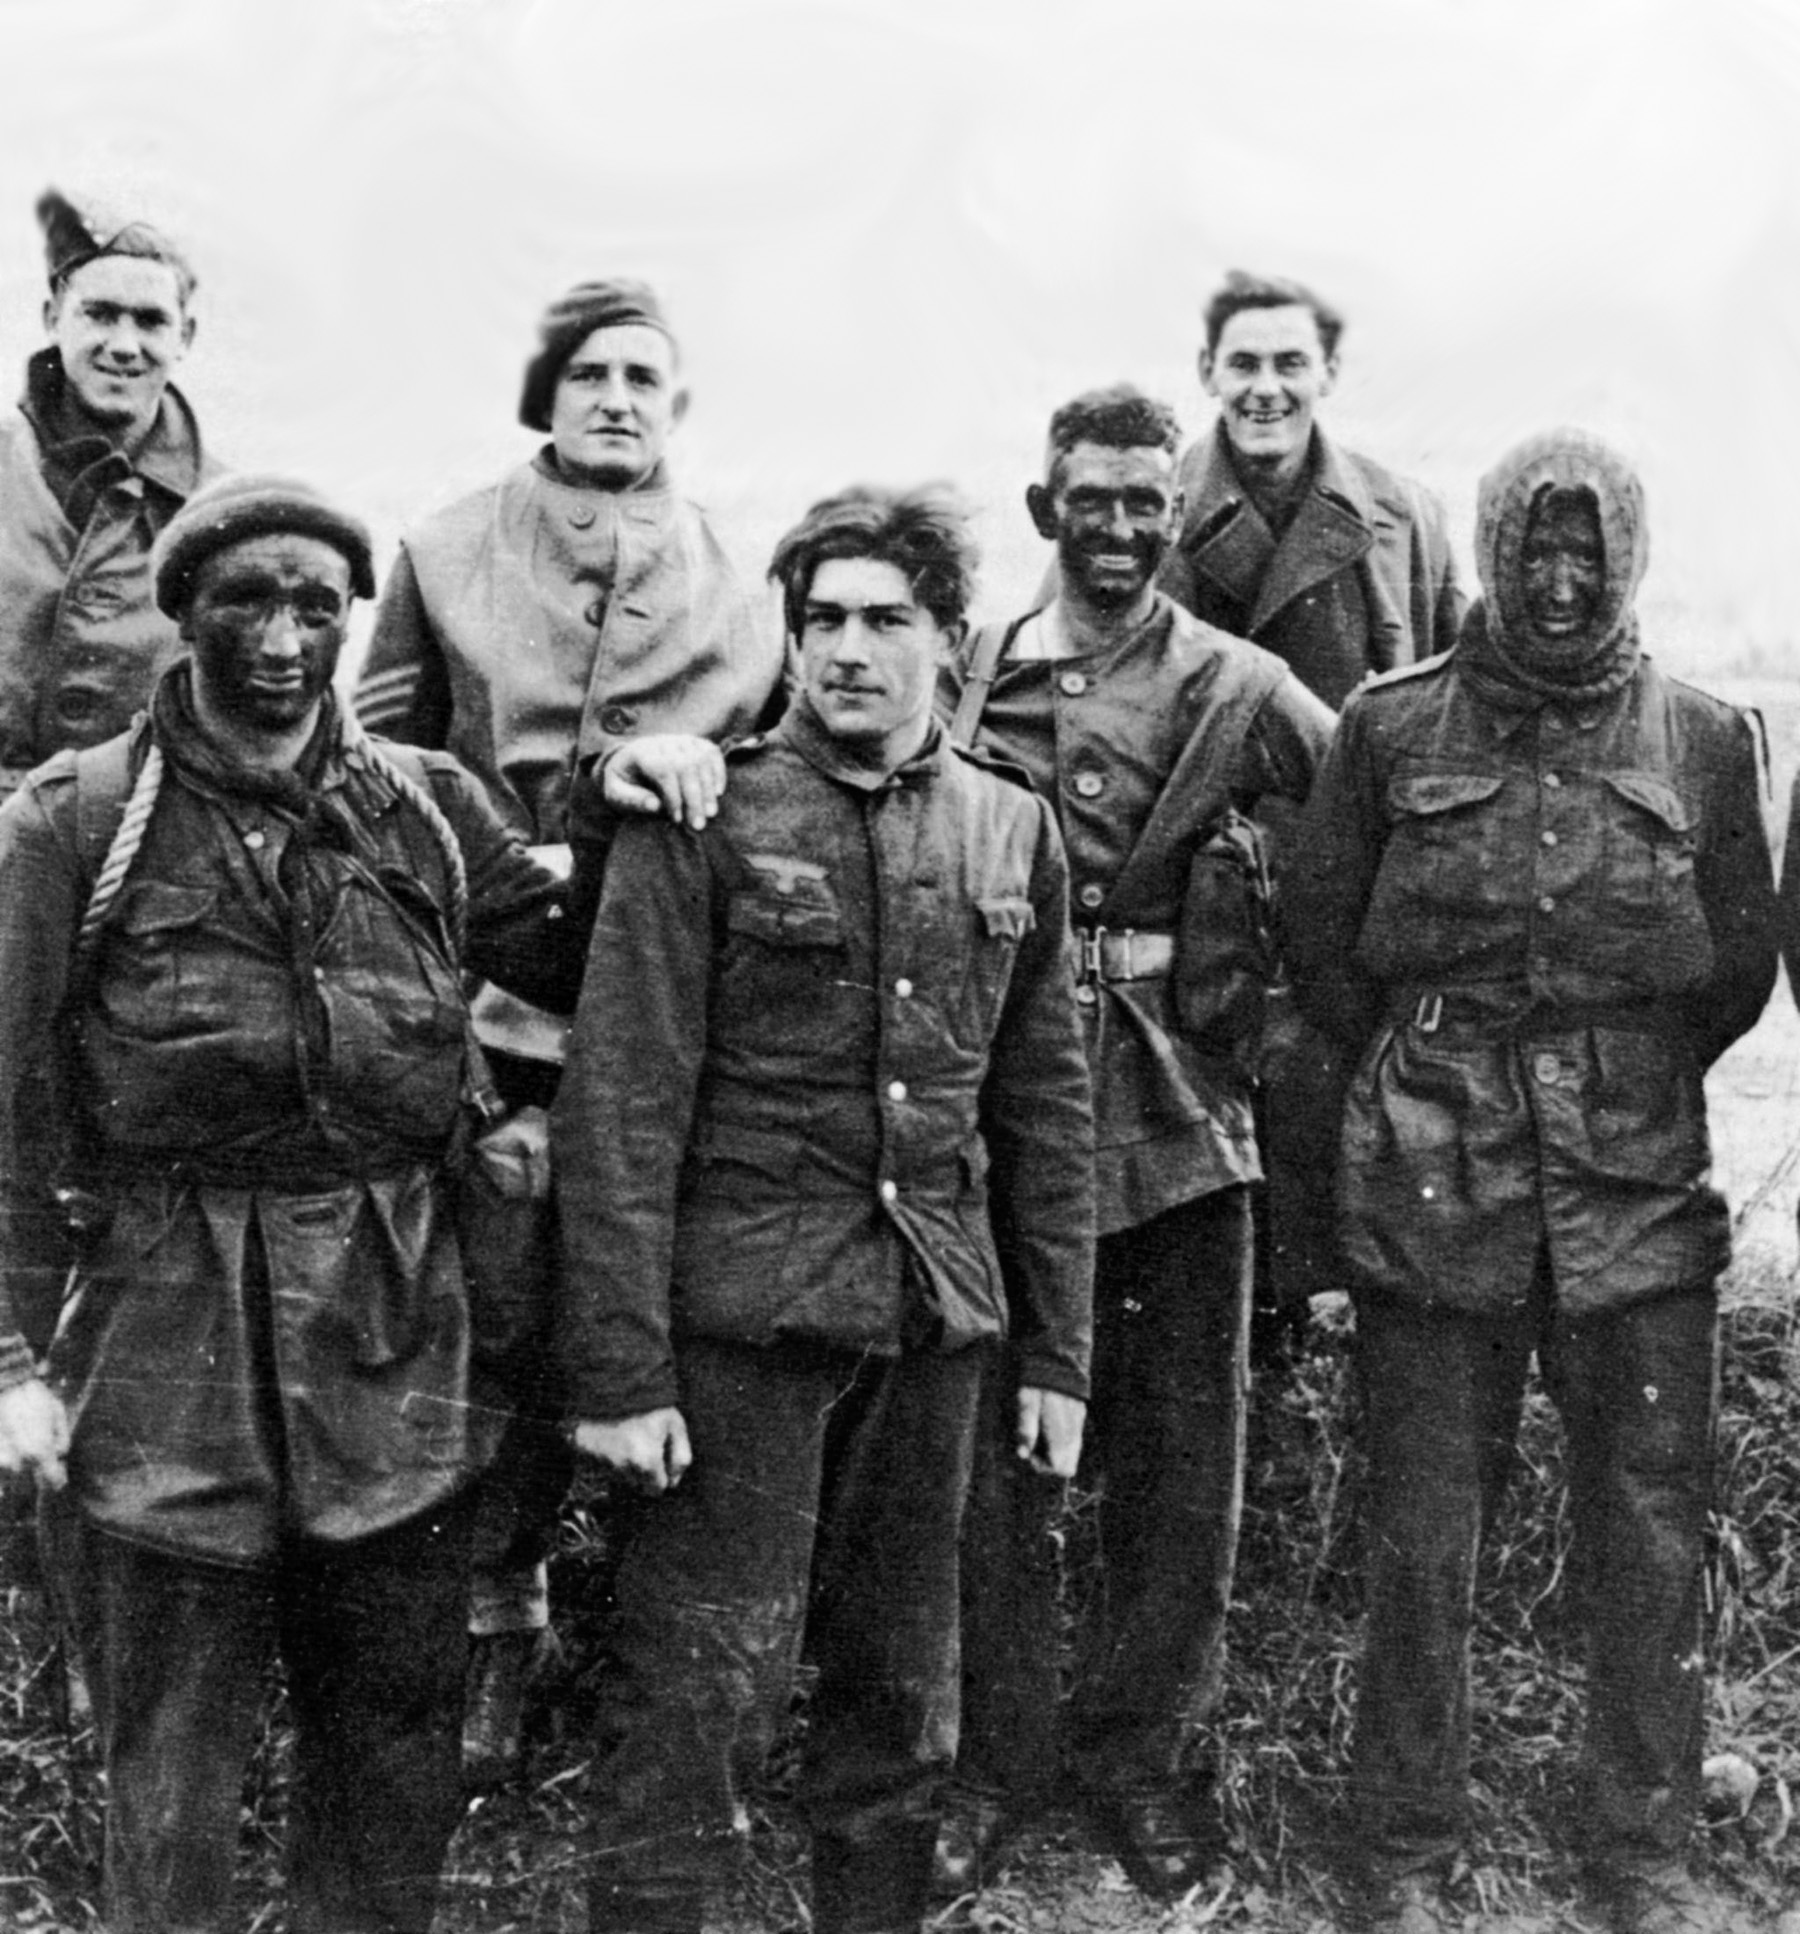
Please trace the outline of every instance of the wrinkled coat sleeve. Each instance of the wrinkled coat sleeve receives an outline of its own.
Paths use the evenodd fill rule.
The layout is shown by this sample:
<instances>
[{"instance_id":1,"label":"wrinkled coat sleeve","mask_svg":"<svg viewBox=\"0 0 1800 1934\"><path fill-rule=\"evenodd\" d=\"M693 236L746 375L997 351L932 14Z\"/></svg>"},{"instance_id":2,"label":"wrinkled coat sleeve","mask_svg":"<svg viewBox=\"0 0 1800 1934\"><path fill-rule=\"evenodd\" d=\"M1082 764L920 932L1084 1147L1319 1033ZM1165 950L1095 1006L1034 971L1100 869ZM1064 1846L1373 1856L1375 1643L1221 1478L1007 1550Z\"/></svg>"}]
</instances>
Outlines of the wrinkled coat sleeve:
<instances>
[{"instance_id":1,"label":"wrinkled coat sleeve","mask_svg":"<svg viewBox=\"0 0 1800 1934\"><path fill-rule=\"evenodd\" d=\"M1252 729L1245 736L1233 790L1239 804L1245 808L1274 797L1302 805L1309 798L1338 721L1332 709L1290 674L1276 685L1258 711Z\"/></svg>"},{"instance_id":2,"label":"wrinkled coat sleeve","mask_svg":"<svg viewBox=\"0 0 1800 1934\"><path fill-rule=\"evenodd\" d=\"M403 544L386 580L376 614L368 654L355 691L354 711L366 729L408 745L444 748L451 723L451 693L444 654L429 617L411 559Z\"/></svg>"},{"instance_id":3,"label":"wrinkled coat sleeve","mask_svg":"<svg viewBox=\"0 0 1800 1934\"><path fill-rule=\"evenodd\" d=\"M58 788L67 812L49 812L40 783L29 784L0 809L0 1044L0 1388L31 1374L31 1352L47 1345L72 1253L65 1220L54 1199L57 1158L66 1133L55 1106L60 1085L54 1063L73 938L83 903L75 836L73 784Z\"/></svg>"},{"instance_id":4,"label":"wrinkled coat sleeve","mask_svg":"<svg viewBox=\"0 0 1800 1934\"><path fill-rule=\"evenodd\" d=\"M563 1251L557 1350L574 1418L615 1421L676 1403L678 1394L670 1335L670 1287L680 1175L693 1121L707 1033L707 1001L713 948L710 871L702 839L661 820L637 820L623 826L608 863L605 890L588 953L588 970L552 1119Z\"/></svg>"},{"instance_id":5,"label":"wrinkled coat sleeve","mask_svg":"<svg viewBox=\"0 0 1800 1934\"><path fill-rule=\"evenodd\" d=\"M451 755L438 753L421 757L434 798L458 839L467 873L469 916L465 965L474 972L550 1013L571 1013L580 987L584 951L574 922L568 915L568 887L530 855L520 835L505 825L492 810L478 782Z\"/></svg>"},{"instance_id":6,"label":"wrinkled coat sleeve","mask_svg":"<svg viewBox=\"0 0 1800 1934\"><path fill-rule=\"evenodd\" d=\"M1030 889L1035 921L1020 950L994 1042L982 1098L982 1127L990 1158L992 1215L999 1252L1005 1260L1012 1335L1021 1383L1086 1398L1091 1350L1093 1261L1096 1223L1091 1084L1071 971L1067 862L1050 813L1043 809Z\"/></svg>"},{"instance_id":7,"label":"wrinkled coat sleeve","mask_svg":"<svg viewBox=\"0 0 1800 1934\"><path fill-rule=\"evenodd\" d=\"M1381 986L1354 966L1354 952L1381 859L1385 828L1364 708L1353 698L1340 720L1303 813L1283 878L1279 907L1282 949L1301 1009L1315 1025L1358 1053L1379 1020L1383 999Z\"/></svg>"},{"instance_id":8,"label":"wrinkled coat sleeve","mask_svg":"<svg viewBox=\"0 0 1800 1934\"><path fill-rule=\"evenodd\" d=\"M1696 857L1696 886L1714 944L1714 972L1706 988L1689 1002L1695 1042L1703 1064L1708 1065L1756 1022L1771 994L1776 976L1778 931L1785 948L1791 928L1793 846L1789 846L1779 916L1761 801L1759 769L1751 726L1741 715L1731 720L1732 741L1721 764Z\"/></svg>"}]
</instances>

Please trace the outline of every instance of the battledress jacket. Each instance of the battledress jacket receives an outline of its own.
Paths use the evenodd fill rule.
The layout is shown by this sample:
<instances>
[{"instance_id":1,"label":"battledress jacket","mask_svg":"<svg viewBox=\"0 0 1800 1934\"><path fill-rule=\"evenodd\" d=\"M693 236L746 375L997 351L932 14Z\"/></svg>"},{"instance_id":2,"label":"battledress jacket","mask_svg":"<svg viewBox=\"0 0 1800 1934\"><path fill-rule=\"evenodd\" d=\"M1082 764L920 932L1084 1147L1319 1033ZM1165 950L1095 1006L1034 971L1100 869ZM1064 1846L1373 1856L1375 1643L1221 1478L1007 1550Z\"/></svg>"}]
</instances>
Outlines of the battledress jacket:
<instances>
[{"instance_id":1,"label":"battledress jacket","mask_svg":"<svg viewBox=\"0 0 1800 1934\"><path fill-rule=\"evenodd\" d=\"M1463 611L1441 506L1428 492L1358 453L1340 447L1315 428L1311 480L1287 529L1277 538L1238 481L1222 424L1183 454L1178 477L1186 499L1182 531L1160 574L1160 588L1208 623L1267 648L1285 662L1305 686L1336 710L1366 674L1441 653L1455 643Z\"/></svg>"},{"instance_id":2,"label":"battledress jacket","mask_svg":"<svg viewBox=\"0 0 1800 1934\"><path fill-rule=\"evenodd\" d=\"M93 886L75 756L59 753L0 812L0 1339L0 1368L30 1374L20 1328L32 1310L63 1305L48 1371L72 1408L72 1494L106 1531L208 1560L255 1565L291 1532L341 1542L413 1517L461 1485L480 1455L467 1404L468 1306L441 1173L465 1094L466 1007L445 928L451 895L448 859L417 807L339 738L331 710L303 763L310 803L302 808L180 738L188 713L169 698L180 663L158 689L155 732L169 762L147 831L89 964L71 983L71 946ZM443 754L412 755L466 856L469 963L550 1004L570 1006L579 964L561 947L560 890L496 821L470 777ZM79 1237L50 1191L58 1182L77 1189ZM129 768L140 769L151 727L134 732Z\"/></svg>"},{"instance_id":3,"label":"battledress jacket","mask_svg":"<svg viewBox=\"0 0 1800 1934\"><path fill-rule=\"evenodd\" d=\"M115 450L97 430L86 430L68 402L59 352L47 348L31 358L18 414L0 425L0 797L18 788L27 772L63 748L95 745L124 731L146 703L157 676L182 650L174 623L155 609L149 555L157 535L193 492L220 471L203 453L192 411L176 387L166 388L157 422L134 460Z\"/></svg>"},{"instance_id":4,"label":"battledress jacket","mask_svg":"<svg viewBox=\"0 0 1800 1934\"><path fill-rule=\"evenodd\" d=\"M1609 696L1526 711L1493 705L1460 670L1461 651L1374 680L1350 701L1303 823L1300 848L1284 886L1288 955L1307 1011L1362 1054L1344 1121L1339 1209L1347 1251L1362 1288L1421 1304L1490 1312L1523 1303L1546 1256L1560 1307L1577 1314L1611 1309L1712 1279L1729 1257L1727 1207L1710 1183L1702 1072L1760 1014L1774 975L1773 894L1751 730L1736 710L1666 676L1646 657Z\"/></svg>"},{"instance_id":5,"label":"battledress jacket","mask_svg":"<svg viewBox=\"0 0 1800 1934\"><path fill-rule=\"evenodd\" d=\"M1008 656L1020 623L1010 627L975 740L1022 765L1055 812L1068 853L1075 938L1138 933L1167 940L1180 928L1196 848L1228 806L1247 812L1269 797L1304 802L1334 726L1331 713L1266 652L1219 632L1160 596L1146 626L1106 651L1049 660ZM1178 1023L1175 993L1182 957L1135 976L1129 942L1105 977L1085 980L1079 992L1096 1114L1099 1230L1103 1234L1133 1227L1189 1199L1261 1178L1248 1077L1232 1059L1205 1051ZM940 712L953 716L974 648L972 640L940 678Z\"/></svg>"},{"instance_id":6,"label":"battledress jacket","mask_svg":"<svg viewBox=\"0 0 1800 1934\"><path fill-rule=\"evenodd\" d=\"M729 750L730 780L718 817L697 835L658 819L627 823L613 851L553 1125L566 1267L558 1352L576 1416L604 1421L679 1403L679 1353L685 1337L895 1354L907 1346L953 1350L1011 1330L1024 1382L1084 1397L1090 1348L1093 1205L1091 1109L1067 952L1066 869L1052 817L1029 789L937 735L886 778L849 764L802 699L775 733ZM991 1219L1005 1232L1009 1275L1003 1284Z\"/></svg>"}]
</instances>

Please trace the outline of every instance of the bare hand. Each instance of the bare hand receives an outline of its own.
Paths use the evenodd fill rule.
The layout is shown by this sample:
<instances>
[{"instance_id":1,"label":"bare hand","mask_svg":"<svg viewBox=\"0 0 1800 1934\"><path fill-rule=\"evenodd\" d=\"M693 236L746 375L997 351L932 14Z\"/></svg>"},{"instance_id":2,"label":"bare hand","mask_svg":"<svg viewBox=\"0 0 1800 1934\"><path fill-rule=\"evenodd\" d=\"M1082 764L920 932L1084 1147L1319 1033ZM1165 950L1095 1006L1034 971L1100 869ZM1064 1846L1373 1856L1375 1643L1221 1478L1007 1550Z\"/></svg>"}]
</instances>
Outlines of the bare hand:
<instances>
[{"instance_id":1,"label":"bare hand","mask_svg":"<svg viewBox=\"0 0 1800 1934\"><path fill-rule=\"evenodd\" d=\"M34 1377L0 1392L0 1472L34 1472L50 1489L61 1490L68 1482L64 1461L69 1445L69 1423L65 1406L44 1381Z\"/></svg>"},{"instance_id":2,"label":"bare hand","mask_svg":"<svg viewBox=\"0 0 1800 1934\"><path fill-rule=\"evenodd\" d=\"M571 1433L576 1450L657 1495L675 1487L693 1460L684 1419L677 1408L668 1407L613 1422L577 1421Z\"/></svg>"},{"instance_id":3,"label":"bare hand","mask_svg":"<svg viewBox=\"0 0 1800 1934\"><path fill-rule=\"evenodd\" d=\"M715 815L726 784L726 769L720 749L709 739L682 734L653 734L627 739L604 761L601 771L603 798L613 809L646 814L664 810L675 823L698 831Z\"/></svg>"},{"instance_id":4,"label":"bare hand","mask_svg":"<svg viewBox=\"0 0 1800 1934\"><path fill-rule=\"evenodd\" d=\"M1017 1455L1039 1473L1063 1479L1074 1478L1079 1462L1087 1406L1084 1401L1056 1391L1034 1386L1021 1386L1018 1392L1017 1425L1015 1441Z\"/></svg>"}]
</instances>

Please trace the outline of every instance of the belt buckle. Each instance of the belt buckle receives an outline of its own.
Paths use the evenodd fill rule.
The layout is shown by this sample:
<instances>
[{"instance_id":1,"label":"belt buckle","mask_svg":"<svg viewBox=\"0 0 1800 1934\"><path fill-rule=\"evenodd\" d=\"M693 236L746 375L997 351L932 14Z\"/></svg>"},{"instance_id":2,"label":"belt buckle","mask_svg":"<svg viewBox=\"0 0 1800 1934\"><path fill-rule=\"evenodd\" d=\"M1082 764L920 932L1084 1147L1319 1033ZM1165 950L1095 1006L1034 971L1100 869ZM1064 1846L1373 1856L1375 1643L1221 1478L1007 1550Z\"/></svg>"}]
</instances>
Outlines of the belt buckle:
<instances>
[{"instance_id":1,"label":"belt buckle","mask_svg":"<svg viewBox=\"0 0 1800 1934\"><path fill-rule=\"evenodd\" d=\"M1419 996L1413 1019L1415 1026L1422 1032L1429 1034L1437 1032L1442 1022L1444 1001L1441 992L1433 992Z\"/></svg>"},{"instance_id":2,"label":"belt buckle","mask_svg":"<svg viewBox=\"0 0 1800 1934\"><path fill-rule=\"evenodd\" d=\"M1102 926L1078 933L1078 948L1077 979L1098 985L1103 979L1103 945L1108 930Z\"/></svg>"}]
</instances>

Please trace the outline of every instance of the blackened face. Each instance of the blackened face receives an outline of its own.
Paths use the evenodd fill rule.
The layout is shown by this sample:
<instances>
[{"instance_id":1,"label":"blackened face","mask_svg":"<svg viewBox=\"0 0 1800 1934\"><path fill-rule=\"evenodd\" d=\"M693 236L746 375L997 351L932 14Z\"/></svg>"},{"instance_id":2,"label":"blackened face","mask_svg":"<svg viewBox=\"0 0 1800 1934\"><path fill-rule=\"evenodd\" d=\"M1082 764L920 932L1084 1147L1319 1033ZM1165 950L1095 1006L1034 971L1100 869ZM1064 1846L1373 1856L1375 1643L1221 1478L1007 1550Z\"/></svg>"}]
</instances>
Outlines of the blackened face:
<instances>
[{"instance_id":1,"label":"blackened face","mask_svg":"<svg viewBox=\"0 0 1800 1934\"><path fill-rule=\"evenodd\" d=\"M1527 619L1538 636L1554 641L1578 641L1586 639L1602 610L1606 586L1606 556L1597 508L1588 491L1558 490L1546 495L1534 508L1520 553L1521 593Z\"/></svg>"},{"instance_id":2,"label":"blackened face","mask_svg":"<svg viewBox=\"0 0 1800 1934\"><path fill-rule=\"evenodd\" d=\"M284 733L305 722L317 708L332 680L345 636L352 594L350 563L336 548L318 539L294 534L268 534L243 539L220 550L201 564L180 629L209 704L224 717L255 732Z\"/></svg>"},{"instance_id":3,"label":"blackened face","mask_svg":"<svg viewBox=\"0 0 1800 1934\"><path fill-rule=\"evenodd\" d=\"M1098 611L1126 611L1148 591L1179 526L1182 499L1175 482L1175 456L1170 450L1149 445L1122 448L1082 441L1060 455L1049 482L1028 491L1027 502L1039 533L1056 544L1063 591Z\"/></svg>"}]
</instances>

